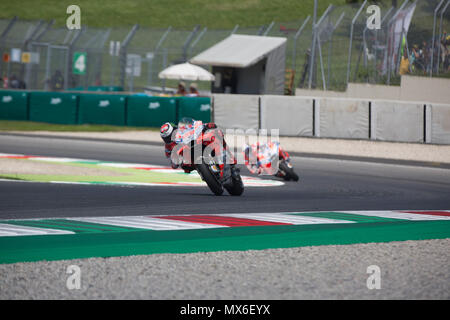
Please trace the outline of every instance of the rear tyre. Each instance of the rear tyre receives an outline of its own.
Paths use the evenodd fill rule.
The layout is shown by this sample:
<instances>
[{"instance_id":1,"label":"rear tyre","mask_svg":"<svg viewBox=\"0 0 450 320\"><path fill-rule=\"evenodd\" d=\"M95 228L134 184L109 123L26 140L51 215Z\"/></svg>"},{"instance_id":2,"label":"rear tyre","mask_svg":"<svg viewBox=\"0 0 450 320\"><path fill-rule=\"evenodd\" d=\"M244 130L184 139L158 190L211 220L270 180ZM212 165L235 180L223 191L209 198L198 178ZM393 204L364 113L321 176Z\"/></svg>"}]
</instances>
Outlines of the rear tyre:
<instances>
[{"instance_id":1,"label":"rear tyre","mask_svg":"<svg viewBox=\"0 0 450 320\"><path fill-rule=\"evenodd\" d=\"M282 170L286 174L284 178L287 181L291 179L294 181L298 181L299 180L299 176L294 172L293 168L290 168L283 160L279 165L280 170Z\"/></svg>"},{"instance_id":2,"label":"rear tyre","mask_svg":"<svg viewBox=\"0 0 450 320\"><path fill-rule=\"evenodd\" d=\"M215 195L219 196L223 194L224 190L223 186L222 185L215 175L211 172L211 170L208 165L207 165L203 163L201 164L196 165L196 168L199 173L210 189Z\"/></svg>"},{"instance_id":3,"label":"rear tyre","mask_svg":"<svg viewBox=\"0 0 450 320\"><path fill-rule=\"evenodd\" d=\"M232 185L230 186L225 186L226 189L230 195L235 196L241 196L244 191L244 186L241 178L240 175L235 176L237 177L232 177Z\"/></svg>"}]
</instances>

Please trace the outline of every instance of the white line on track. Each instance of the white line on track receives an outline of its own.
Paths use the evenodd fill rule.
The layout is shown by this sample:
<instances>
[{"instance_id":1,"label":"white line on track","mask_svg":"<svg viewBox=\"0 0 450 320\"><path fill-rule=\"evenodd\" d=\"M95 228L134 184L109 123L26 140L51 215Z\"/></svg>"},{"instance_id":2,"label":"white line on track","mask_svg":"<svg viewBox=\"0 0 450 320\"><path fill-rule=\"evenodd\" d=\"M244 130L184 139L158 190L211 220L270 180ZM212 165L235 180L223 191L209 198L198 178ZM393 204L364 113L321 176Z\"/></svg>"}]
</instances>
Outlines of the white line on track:
<instances>
[{"instance_id":1,"label":"white line on track","mask_svg":"<svg viewBox=\"0 0 450 320\"><path fill-rule=\"evenodd\" d=\"M74 234L74 232L63 230L52 229L40 228L24 226L20 226L9 224L0 224L0 236L15 236L38 235L44 235L67 234Z\"/></svg>"}]
</instances>

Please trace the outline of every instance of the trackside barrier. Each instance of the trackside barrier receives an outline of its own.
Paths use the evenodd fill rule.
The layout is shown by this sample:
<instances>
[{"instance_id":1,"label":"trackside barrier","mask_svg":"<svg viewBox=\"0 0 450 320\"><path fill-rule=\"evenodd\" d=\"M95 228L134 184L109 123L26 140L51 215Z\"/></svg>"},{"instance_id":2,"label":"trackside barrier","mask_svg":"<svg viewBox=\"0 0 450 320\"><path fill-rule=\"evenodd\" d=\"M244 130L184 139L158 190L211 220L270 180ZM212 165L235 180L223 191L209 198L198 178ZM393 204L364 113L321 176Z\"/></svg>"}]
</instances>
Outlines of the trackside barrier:
<instances>
[{"instance_id":1,"label":"trackside barrier","mask_svg":"<svg viewBox=\"0 0 450 320\"><path fill-rule=\"evenodd\" d=\"M403 142L425 142L425 120L424 116L425 112L425 108L424 103L407 103L396 101L391 101L373 100L371 103L371 139L376 140Z\"/></svg>"},{"instance_id":2,"label":"trackside barrier","mask_svg":"<svg viewBox=\"0 0 450 320\"><path fill-rule=\"evenodd\" d=\"M315 106L316 118L315 135L319 137L340 138L346 138L369 139L369 101L365 100L330 98L315 99Z\"/></svg>"},{"instance_id":3,"label":"trackside barrier","mask_svg":"<svg viewBox=\"0 0 450 320\"><path fill-rule=\"evenodd\" d=\"M79 96L78 123L83 124L104 124L122 126L126 124L126 96L122 95L104 94L82 94Z\"/></svg>"},{"instance_id":4,"label":"trackside barrier","mask_svg":"<svg viewBox=\"0 0 450 320\"><path fill-rule=\"evenodd\" d=\"M434 143L439 144L450 144L450 105L440 104L427 104L426 107L427 127L426 142Z\"/></svg>"},{"instance_id":5,"label":"trackside barrier","mask_svg":"<svg viewBox=\"0 0 450 320\"><path fill-rule=\"evenodd\" d=\"M82 86L77 87L69 88L68 87L67 91L89 91L108 92L119 92L124 91L122 87L116 86L90 86L86 88Z\"/></svg>"},{"instance_id":6,"label":"trackside barrier","mask_svg":"<svg viewBox=\"0 0 450 320\"><path fill-rule=\"evenodd\" d=\"M86 90L91 91L109 92L119 92L124 91L122 87L118 86L91 86Z\"/></svg>"},{"instance_id":7,"label":"trackside barrier","mask_svg":"<svg viewBox=\"0 0 450 320\"><path fill-rule=\"evenodd\" d=\"M33 121L54 123L61 124L77 124L78 99L78 95L72 93L52 92L30 92L29 109L29 120Z\"/></svg>"},{"instance_id":8,"label":"trackside barrier","mask_svg":"<svg viewBox=\"0 0 450 320\"><path fill-rule=\"evenodd\" d=\"M213 94L213 121L223 128L236 129L260 129L260 102L259 104L260 97L259 95L229 94Z\"/></svg>"},{"instance_id":9,"label":"trackside barrier","mask_svg":"<svg viewBox=\"0 0 450 320\"><path fill-rule=\"evenodd\" d=\"M279 129L279 134L283 136L313 136L313 98L309 97L293 97L274 95L265 95L261 97L261 129L266 129L270 131L272 129Z\"/></svg>"},{"instance_id":10,"label":"trackside barrier","mask_svg":"<svg viewBox=\"0 0 450 320\"><path fill-rule=\"evenodd\" d=\"M127 125L132 126L138 126L159 127L165 122L177 122L177 103L176 98L170 97L157 97L142 95L132 95L127 97Z\"/></svg>"},{"instance_id":11,"label":"trackside barrier","mask_svg":"<svg viewBox=\"0 0 450 320\"><path fill-rule=\"evenodd\" d=\"M212 110L213 121L223 128L254 129L279 129L280 136L307 136L334 138L368 139L381 141L450 144L450 104L361 99L312 97L302 96L291 97L270 95L240 95L215 94L212 101L213 105Z\"/></svg>"},{"instance_id":12,"label":"trackside barrier","mask_svg":"<svg viewBox=\"0 0 450 320\"><path fill-rule=\"evenodd\" d=\"M187 116L207 122L211 120L223 128L248 129L279 129L280 136L307 136L337 138L350 138L388 141L445 144L450 144L450 104L377 100L364 100L340 98L327 98L245 95L215 94L211 99L206 97L163 97L140 95L27 91L0 90L0 120L26 120L61 124L98 123L118 125L157 127L168 121L176 123L181 117Z\"/></svg>"},{"instance_id":13,"label":"trackside barrier","mask_svg":"<svg viewBox=\"0 0 450 320\"><path fill-rule=\"evenodd\" d=\"M207 97L177 97L178 107L178 119L185 117L190 117L194 119L203 121L205 123L211 121L211 98Z\"/></svg>"},{"instance_id":14,"label":"trackside barrier","mask_svg":"<svg viewBox=\"0 0 450 320\"><path fill-rule=\"evenodd\" d=\"M0 120L28 120L28 105L29 93L20 91L0 91Z\"/></svg>"}]
</instances>

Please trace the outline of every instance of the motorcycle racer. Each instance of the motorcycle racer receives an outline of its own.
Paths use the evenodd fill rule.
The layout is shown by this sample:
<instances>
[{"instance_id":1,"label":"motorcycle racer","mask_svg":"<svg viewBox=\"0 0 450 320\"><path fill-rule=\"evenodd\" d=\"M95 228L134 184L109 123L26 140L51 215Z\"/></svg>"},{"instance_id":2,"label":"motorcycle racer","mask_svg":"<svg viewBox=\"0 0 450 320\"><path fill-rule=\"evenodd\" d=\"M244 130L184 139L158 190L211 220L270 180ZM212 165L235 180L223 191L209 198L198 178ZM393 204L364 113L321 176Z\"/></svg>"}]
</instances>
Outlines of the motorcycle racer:
<instances>
[{"instance_id":1,"label":"motorcycle racer","mask_svg":"<svg viewBox=\"0 0 450 320\"><path fill-rule=\"evenodd\" d=\"M166 122L161 126L160 131L160 135L165 144L165 155L167 159L169 159L172 168L177 169L180 165L172 161L171 155L173 150L177 144L174 140L175 140L175 133L178 128L174 123ZM193 170L195 170L194 164L184 164L184 162L181 166L185 173L189 173ZM203 130L217 129L217 124L210 122L212 123L207 123L203 124ZM233 168L236 163L237 163L236 159L232 156L232 164ZM227 150L227 146L225 141L223 140L223 147L226 152ZM223 134L220 130L221 138L223 139Z\"/></svg>"},{"instance_id":2,"label":"motorcycle racer","mask_svg":"<svg viewBox=\"0 0 450 320\"><path fill-rule=\"evenodd\" d=\"M272 175L279 177L284 177L283 173L276 168L272 167L273 159L271 162L268 158L273 151L270 150L278 150L278 157L280 160L282 159L288 162L289 160L289 156L288 152L284 151L281 147L278 142L269 141L269 142L262 144L258 142L251 145L244 145L243 150L244 154L245 164L250 172L254 174L260 175L264 173Z\"/></svg>"}]
</instances>

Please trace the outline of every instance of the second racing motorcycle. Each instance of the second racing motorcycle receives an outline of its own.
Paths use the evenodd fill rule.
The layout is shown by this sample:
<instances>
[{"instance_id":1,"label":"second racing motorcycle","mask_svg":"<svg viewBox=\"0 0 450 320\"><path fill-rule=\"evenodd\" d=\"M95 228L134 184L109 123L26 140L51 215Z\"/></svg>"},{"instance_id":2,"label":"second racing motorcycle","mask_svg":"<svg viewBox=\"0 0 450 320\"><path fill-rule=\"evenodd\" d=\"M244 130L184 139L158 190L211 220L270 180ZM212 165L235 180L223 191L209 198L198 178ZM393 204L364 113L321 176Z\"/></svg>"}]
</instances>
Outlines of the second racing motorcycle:
<instances>
[{"instance_id":1,"label":"second racing motorcycle","mask_svg":"<svg viewBox=\"0 0 450 320\"><path fill-rule=\"evenodd\" d=\"M251 173L261 175L273 175L277 177L280 177L287 181L291 180L298 181L299 177L295 171L291 163L289 154L281 148L280 143L276 141L271 141L266 143L257 143L250 145L245 145L243 149L246 165Z\"/></svg>"}]
</instances>

